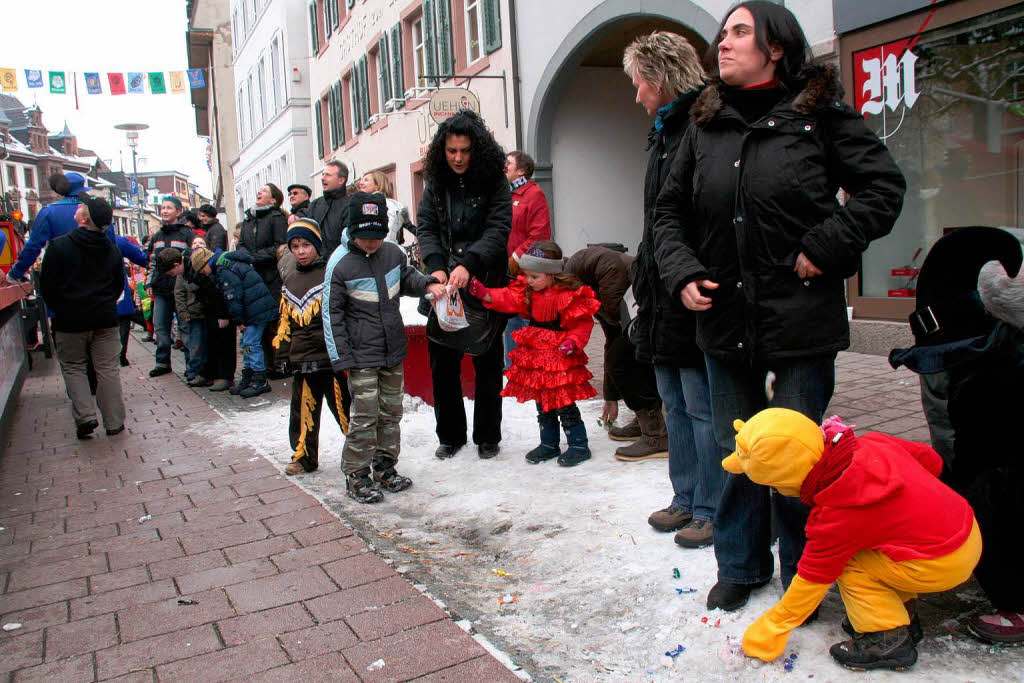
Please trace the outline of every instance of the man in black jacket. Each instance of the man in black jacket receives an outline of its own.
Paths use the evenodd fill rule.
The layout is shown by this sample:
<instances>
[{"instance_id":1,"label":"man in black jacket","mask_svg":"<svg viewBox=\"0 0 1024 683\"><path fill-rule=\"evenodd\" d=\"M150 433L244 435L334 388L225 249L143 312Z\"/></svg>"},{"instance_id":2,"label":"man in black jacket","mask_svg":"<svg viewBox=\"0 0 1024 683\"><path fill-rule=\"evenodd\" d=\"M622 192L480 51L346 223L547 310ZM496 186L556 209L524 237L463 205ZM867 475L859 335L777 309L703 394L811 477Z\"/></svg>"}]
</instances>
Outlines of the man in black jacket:
<instances>
[{"instance_id":1,"label":"man in black jacket","mask_svg":"<svg viewBox=\"0 0 1024 683\"><path fill-rule=\"evenodd\" d=\"M483 310L482 304L465 289L473 276L490 288L506 285L507 244L511 229L511 193L504 171L505 155L478 115L463 110L440 125L427 152L424 171L429 181L419 205L417 235L425 268L440 282L460 291L466 306ZM436 432L441 443L435 453L438 458L451 458L466 442L467 425L462 396L460 368L465 348L456 336L439 330L428 342L435 404ZM484 327L473 332L490 339L487 349L472 358L476 376L473 435L481 459L497 456L501 434L501 403L504 319L483 314Z\"/></svg>"},{"instance_id":2,"label":"man in black jacket","mask_svg":"<svg viewBox=\"0 0 1024 683\"><path fill-rule=\"evenodd\" d=\"M206 231L206 241L208 248L212 251L222 250L227 251L228 236L225 228L221 225L217 219L217 212L216 208L209 204L204 204L198 210L197 214L200 221Z\"/></svg>"},{"instance_id":3,"label":"man in black jacket","mask_svg":"<svg viewBox=\"0 0 1024 683\"><path fill-rule=\"evenodd\" d=\"M349 198L346 192L346 186L348 178L348 169L341 161L331 160L325 163L321 176L323 195L311 202L305 215L316 221L321 228L323 239L323 259L328 261L336 248L341 244L342 234L348 222L348 214Z\"/></svg>"},{"instance_id":4,"label":"man in black jacket","mask_svg":"<svg viewBox=\"0 0 1024 683\"><path fill-rule=\"evenodd\" d=\"M152 300L152 317L157 346L155 353L155 367L149 372L149 377L156 377L171 372L171 338L170 333L172 317L175 311L174 290L175 278L159 272L156 266L157 255L165 248L176 248L187 258L195 234L181 222L182 206L180 200L172 196L168 196L161 202L160 213L163 225L148 243L149 265L146 288Z\"/></svg>"},{"instance_id":5,"label":"man in black jacket","mask_svg":"<svg viewBox=\"0 0 1024 683\"><path fill-rule=\"evenodd\" d=\"M57 352L72 408L78 439L87 438L98 426L87 374L90 359L97 377L96 400L107 435L114 435L124 430L125 407L122 398L118 359L120 347L116 306L124 288L124 273L120 252L103 232L112 219L112 209L106 201L83 194L74 218L79 227L50 243L43 260L41 272L41 293L55 316L52 324Z\"/></svg>"}]
</instances>

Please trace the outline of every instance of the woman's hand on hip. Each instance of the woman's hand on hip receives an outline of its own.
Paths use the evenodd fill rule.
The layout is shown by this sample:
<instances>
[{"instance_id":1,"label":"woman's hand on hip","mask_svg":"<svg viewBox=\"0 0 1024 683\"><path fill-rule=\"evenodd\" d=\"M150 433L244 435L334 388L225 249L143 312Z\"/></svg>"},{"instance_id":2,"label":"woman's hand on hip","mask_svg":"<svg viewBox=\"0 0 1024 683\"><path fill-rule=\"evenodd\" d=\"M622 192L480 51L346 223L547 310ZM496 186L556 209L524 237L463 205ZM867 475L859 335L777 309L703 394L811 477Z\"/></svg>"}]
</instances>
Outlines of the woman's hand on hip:
<instances>
[{"instance_id":1,"label":"woman's hand on hip","mask_svg":"<svg viewBox=\"0 0 1024 683\"><path fill-rule=\"evenodd\" d=\"M822 271L818 268L810 260L802 251L798 256L794 268L794 270L801 279L822 275Z\"/></svg>"},{"instance_id":2,"label":"woman's hand on hip","mask_svg":"<svg viewBox=\"0 0 1024 683\"><path fill-rule=\"evenodd\" d=\"M680 294L683 305L689 310L698 311L704 311L710 309L712 305L712 300L700 292L700 288L713 290L718 288L719 284L709 280L697 280L689 283L682 289Z\"/></svg>"}]
</instances>

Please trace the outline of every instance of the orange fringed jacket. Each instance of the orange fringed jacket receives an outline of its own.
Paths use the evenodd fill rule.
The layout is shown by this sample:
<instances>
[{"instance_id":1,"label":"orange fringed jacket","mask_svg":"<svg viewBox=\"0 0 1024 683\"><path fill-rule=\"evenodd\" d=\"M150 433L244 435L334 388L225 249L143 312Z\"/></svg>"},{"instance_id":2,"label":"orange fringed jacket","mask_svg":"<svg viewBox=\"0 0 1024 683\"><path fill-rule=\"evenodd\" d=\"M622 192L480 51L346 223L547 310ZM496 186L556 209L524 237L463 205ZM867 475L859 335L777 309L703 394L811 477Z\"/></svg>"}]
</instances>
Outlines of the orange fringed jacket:
<instances>
[{"instance_id":1,"label":"orange fringed jacket","mask_svg":"<svg viewBox=\"0 0 1024 683\"><path fill-rule=\"evenodd\" d=\"M596 392L589 382L592 376L587 367L588 358L582 350L589 340L594 323L593 316L601 307L591 288L585 285L573 291L557 286L531 293L528 307L526 278L521 276L508 287L488 290L491 300L483 305L500 312L518 314L530 321L530 325L511 334L517 346L510 354L511 368L504 373L509 381L500 395L514 397L520 402L536 400L544 413L595 396ZM579 351L568 356L558 350L558 346L567 339L575 341Z\"/></svg>"}]
</instances>

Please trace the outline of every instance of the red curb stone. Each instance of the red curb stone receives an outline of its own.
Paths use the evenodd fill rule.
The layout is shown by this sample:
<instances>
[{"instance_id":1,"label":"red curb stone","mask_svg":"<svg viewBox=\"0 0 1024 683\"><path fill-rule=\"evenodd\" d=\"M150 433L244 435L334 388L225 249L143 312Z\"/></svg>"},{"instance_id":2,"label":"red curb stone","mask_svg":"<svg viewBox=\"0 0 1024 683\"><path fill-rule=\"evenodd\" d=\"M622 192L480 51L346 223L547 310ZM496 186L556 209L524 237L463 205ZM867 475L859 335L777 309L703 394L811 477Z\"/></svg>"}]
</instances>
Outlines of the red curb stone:
<instances>
[{"instance_id":1,"label":"red curb stone","mask_svg":"<svg viewBox=\"0 0 1024 683\"><path fill-rule=\"evenodd\" d=\"M238 498L238 496L231 488L219 488L221 489L208 488L207 490L195 492L188 495L196 507L218 503Z\"/></svg>"},{"instance_id":2,"label":"red curb stone","mask_svg":"<svg viewBox=\"0 0 1024 683\"><path fill-rule=\"evenodd\" d=\"M181 593L187 594L219 587L223 587L279 573L278 569L271 563L265 560L260 559L251 561L180 576L175 579Z\"/></svg>"},{"instance_id":3,"label":"red curb stone","mask_svg":"<svg viewBox=\"0 0 1024 683\"><path fill-rule=\"evenodd\" d=\"M402 578L396 577L329 594L306 602L307 607L319 623L326 623L368 610L420 595L418 591Z\"/></svg>"},{"instance_id":4,"label":"red curb stone","mask_svg":"<svg viewBox=\"0 0 1024 683\"><path fill-rule=\"evenodd\" d=\"M211 626L205 625L187 630L120 645L96 652L96 667L98 676L101 680L170 662L190 657L194 657L220 649L220 644Z\"/></svg>"},{"instance_id":5,"label":"red curb stone","mask_svg":"<svg viewBox=\"0 0 1024 683\"><path fill-rule=\"evenodd\" d=\"M116 570L181 556L184 554L177 538L168 540L139 544L135 550L121 550L108 552L109 561L111 570Z\"/></svg>"},{"instance_id":6,"label":"red curb stone","mask_svg":"<svg viewBox=\"0 0 1024 683\"><path fill-rule=\"evenodd\" d=\"M183 513L187 521L192 522L203 518L233 513L237 513L262 504L258 497L254 496L248 496L243 498L239 498L233 497L224 501L206 504L184 511ZM230 490L228 489L217 489L220 490ZM251 521L247 519L244 521Z\"/></svg>"},{"instance_id":7,"label":"red curb stone","mask_svg":"<svg viewBox=\"0 0 1024 683\"><path fill-rule=\"evenodd\" d=\"M186 484L180 484L177 479L167 479L157 481L145 482L139 485L140 490L144 493L149 493L168 494L175 496L191 495L195 493L205 492L211 490L211 484L207 481L203 481Z\"/></svg>"},{"instance_id":8,"label":"red curb stone","mask_svg":"<svg viewBox=\"0 0 1024 683\"><path fill-rule=\"evenodd\" d=\"M256 473L261 474L262 478L248 480L241 483L233 483L232 488L241 496L256 494L278 489L292 486L293 484L283 475L279 475L268 476L265 472L254 470L250 470L234 476L238 477Z\"/></svg>"},{"instance_id":9,"label":"red curb stone","mask_svg":"<svg viewBox=\"0 0 1024 683\"><path fill-rule=\"evenodd\" d=\"M271 473L259 469L255 470L249 470L241 473L233 474L228 471L225 472L224 476L209 480L209 484L216 488L238 485L249 481L267 478ZM244 493L239 492L240 496L248 495L248 493Z\"/></svg>"},{"instance_id":10,"label":"red curb stone","mask_svg":"<svg viewBox=\"0 0 1024 683\"><path fill-rule=\"evenodd\" d=\"M171 578L203 571L228 565L219 549L204 553L166 560L150 564L149 569L153 579L157 580L165 578Z\"/></svg>"},{"instance_id":11,"label":"red curb stone","mask_svg":"<svg viewBox=\"0 0 1024 683\"><path fill-rule=\"evenodd\" d=\"M305 509L319 504L317 500L303 497L294 497L271 504L267 505L261 505L244 510L240 512L241 516L247 521L254 521L273 517L287 513Z\"/></svg>"},{"instance_id":12,"label":"red curb stone","mask_svg":"<svg viewBox=\"0 0 1024 683\"><path fill-rule=\"evenodd\" d=\"M234 618L218 622L217 627L226 645L233 646L250 641L269 637L313 626L313 620L298 602L285 606Z\"/></svg>"},{"instance_id":13,"label":"red curb stone","mask_svg":"<svg viewBox=\"0 0 1024 683\"><path fill-rule=\"evenodd\" d=\"M306 493L296 485L288 488L283 488L265 492L259 494L259 498L266 504L272 504L289 498L307 496L311 498L315 498Z\"/></svg>"},{"instance_id":14,"label":"red curb stone","mask_svg":"<svg viewBox=\"0 0 1024 683\"><path fill-rule=\"evenodd\" d=\"M7 672L43 663L43 631L39 631L0 641L0 672Z\"/></svg>"},{"instance_id":15,"label":"red curb stone","mask_svg":"<svg viewBox=\"0 0 1024 683\"><path fill-rule=\"evenodd\" d=\"M372 640L391 635L397 632L443 619L448 615L431 600L424 595L400 601L382 609L372 610L348 617L345 621L361 640Z\"/></svg>"},{"instance_id":16,"label":"red curb stone","mask_svg":"<svg viewBox=\"0 0 1024 683\"><path fill-rule=\"evenodd\" d=\"M110 524L46 538L42 538L32 541L32 548L33 552L53 549L69 545L75 545L82 542L89 542L116 536L118 531L116 525Z\"/></svg>"},{"instance_id":17,"label":"red curb stone","mask_svg":"<svg viewBox=\"0 0 1024 683\"><path fill-rule=\"evenodd\" d=\"M160 470L165 478L182 477L189 474L206 472L207 471L215 471L219 469L213 466L208 458L204 459L191 460L175 458L173 464L161 467ZM186 483L184 477L181 482ZM184 461L179 463L179 459ZM222 472L217 472L217 474L222 474Z\"/></svg>"},{"instance_id":18,"label":"red curb stone","mask_svg":"<svg viewBox=\"0 0 1024 683\"><path fill-rule=\"evenodd\" d=\"M353 530L336 521L325 524L310 527L293 532L292 535L302 546L310 546L320 544L328 541L355 535Z\"/></svg>"},{"instance_id":19,"label":"red curb stone","mask_svg":"<svg viewBox=\"0 0 1024 683\"><path fill-rule=\"evenodd\" d=\"M44 571L29 569L17 569L12 572L7 589L12 592L65 581L107 571L107 561L103 555L86 555L65 560L54 562L47 566Z\"/></svg>"},{"instance_id":20,"label":"red curb stone","mask_svg":"<svg viewBox=\"0 0 1024 683\"><path fill-rule=\"evenodd\" d=\"M232 586L225 589L233 603L240 613L250 613L294 602L301 601L335 591L335 586L319 567L313 567Z\"/></svg>"},{"instance_id":21,"label":"red curb stone","mask_svg":"<svg viewBox=\"0 0 1024 683\"><path fill-rule=\"evenodd\" d=\"M15 671L13 679L15 683L27 683L59 681L61 683L90 683L95 680L93 658L91 653L84 656L74 656L61 660L49 662L36 666Z\"/></svg>"},{"instance_id":22,"label":"red curb stone","mask_svg":"<svg viewBox=\"0 0 1024 683\"><path fill-rule=\"evenodd\" d=\"M43 550L27 555L23 555L11 560L0 562L0 566L3 570L12 572L19 569L29 569L89 555L89 547L88 542L56 548L51 550Z\"/></svg>"},{"instance_id":23,"label":"red curb stone","mask_svg":"<svg viewBox=\"0 0 1024 683\"><path fill-rule=\"evenodd\" d=\"M485 654L485 650L468 634L452 622L446 620L408 630L380 640L360 643L344 651L345 658L364 681L383 681L406 680L441 670ZM367 671L368 666L378 659L384 659L385 667Z\"/></svg>"},{"instance_id":24,"label":"red curb stone","mask_svg":"<svg viewBox=\"0 0 1024 683\"><path fill-rule=\"evenodd\" d=\"M121 610L117 613L122 643L138 640L161 634L188 628L234 616L234 612L221 589L199 593L189 594L188 598L198 602L194 605L180 605L177 597Z\"/></svg>"},{"instance_id":25,"label":"red curb stone","mask_svg":"<svg viewBox=\"0 0 1024 683\"><path fill-rule=\"evenodd\" d=\"M348 557L368 551L366 544L354 536L344 539L339 539L326 543L290 551L276 555L270 558L281 571L290 571L308 566L317 565Z\"/></svg>"},{"instance_id":26,"label":"red curb stone","mask_svg":"<svg viewBox=\"0 0 1024 683\"><path fill-rule=\"evenodd\" d=\"M189 510L194 507L192 502L188 496L174 496L172 497L158 498L154 500L148 500L144 502L145 509L147 514L156 515L179 511Z\"/></svg>"},{"instance_id":27,"label":"red curb stone","mask_svg":"<svg viewBox=\"0 0 1024 683\"><path fill-rule=\"evenodd\" d=\"M349 667L342 653L332 653L327 655L307 660L300 663L277 668L247 679L249 683L359 683L360 679Z\"/></svg>"},{"instance_id":28,"label":"red curb stone","mask_svg":"<svg viewBox=\"0 0 1024 683\"><path fill-rule=\"evenodd\" d=\"M179 539L188 554L196 554L217 548L223 548L263 539L271 535L260 522L251 522L191 535L183 536Z\"/></svg>"},{"instance_id":29,"label":"red curb stone","mask_svg":"<svg viewBox=\"0 0 1024 683\"><path fill-rule=\"evenodd\" d=\"M52 661L71 655L80 655L118 644L117 631L113 613L99 616L48 628L46 632L46 661Z\"/></svg>"},{"instance_id":30,"label":"red curb stone","mask_svg":"<svg viewBox=\"0 0 1024 683\"><path fill-rule=\"evenodd\" d=\"M486 681L490 683L522 683L519 678L494 658L490 656L482 656L442 670L415 680L422 683L461 683L465 681Z\"/></svg>"},{"instance_id":31,"label":"red curb stone","mask_svg":"<svg viewBox=\"0 0 1024 683\"><path fill-rule=\"evenodd\" d=\"M143 565L122 570L95 575L89 578L90 593L97 594L149 582L151 578Z\"/></svg>"},{"instance_id":32,"label":"red curb stone","mask_svg":"<svg viewBox=\"0 0 1024 683\"><path fill-rule=\"evenodd\" d=\"M335 522L337 517L321 506L317 505L294 512L264 519L263 523L276 535L281 535L310 528L317 525Z\"/></svg>"},{"instance_id":33,"label":"red curb stone","mask_svg":"<svg viewBox=\"0 0 1024 683\"><path fill-rule=\"evenodd\" d=\"M128 550L134 550L146 544L159 542L160 538L155 528L122 535L104 538L90 542L90 550L92 554L108 552L120 552Z\"/></svg>"},{"instance_id":34,"label":"red curb stone","mask_svg":"<svg viewBox=\"0 0 1024 683\"><path fill-rule=\"evenodd\" d=\"M331 623L279 636L279 639L293 661L301 661L318 655L345 649L358 643L359 639L343 621L337 621Z\"/></svg>"},{"instance_id":35,"label":"red curb stone","mask_svg":"<svg viewBox=\"0 0 1024 683\"><path fill-rule=\"evenodd\" d=\"M225 554L231 562L237 563L253 559L269 557L300 546L291 536L278 536L263 540L224 549Z\"/></svg>"},{"instance_id":36,"label":"red curb stone","mask_svg":"<svg viewBox=\"0 0 1024 683\"><path fill-rule=\"evenodd\" d=\"M71 599L70 603L71 619L75 620L115 611L126 608L166 599L177 596L173 583L169 580L164 580L116 590L100 594Z\"/></svg>"},{"instance_id":37,"label":"red curb stone","mask_svg":"<svg viewBox=\"0 0 1024 683\"><path fill-rule=\"evenodd\" d=\"M0 561L5 565L12 564L28 556L32 542L28 541L22 543L8 544L0 547Z\"/></svg>"},{"instance_id":38,"label":"red curb stone","mask_svg":"<svg viewBox=\"0 0 1024 683\"><path fill-rule=\"evenodd\" d=\"M201 680L205 683L213 683L241 678L289 663L288 658L274 639L266 639L204 655L157 667L157 675L160 680L178 681Z\"/></svg>"},{"instance_id":39,"label":"red curb stone","mask_svg":"<svg viewBox=\"0 0 1024 683\"><path fill-rule=\"evenodd\" d=\"M16 531L15 536L15 540L19 542L60 535L64 533L64 519L40 523L26 526Z\"/></svg>"},{"instance_id":40,"label":"red curb stone","mask_svg":"<svg viewBox=\"0 0 1024 683\"><path fill-rule=\"evenodd\" d=\"M174 513L179 516L177 520L169 520L167 524L160 522L157 527L162 538L167 538L188 536L244 523L242 519L237 513L230 513L219 515L211 515L198 517L193 521L187 522L181 517L181 513Z\"/></svg>"},{"instance_id":41,"label":"red curb stone","mask_svg":"<svg viewBox=\"0 0 1024 683\"><path fill-rule=\"evenodd\" d=\"M395 576L394 569L377 556L371 553L368 553L336 561L323 566L324 571L343 589L350 588L384 578Z\"/></svg>"},{"instance_id":42,"label":"red curb stone","mask_svg":"<svg viewBox=\"0 0 1024 683\"><path fill-rule=\"evenodd\" d=\"M0 595L0 614L5 614L83 596L88 594L87 582L85 578L81 578L24 591Z\"/></svg>"},{"instance_id":43,"label":"red curb stone","mask_svg":"<svg viewBox=\"0 0 1024 683\"><path fill-rule=\"evenodd\" d=\"M99 507L96 513L71 515L67 516L67 531L71 532L112 523L135 520L146 513L141 503Z\"/></svg>"}]
</instances>

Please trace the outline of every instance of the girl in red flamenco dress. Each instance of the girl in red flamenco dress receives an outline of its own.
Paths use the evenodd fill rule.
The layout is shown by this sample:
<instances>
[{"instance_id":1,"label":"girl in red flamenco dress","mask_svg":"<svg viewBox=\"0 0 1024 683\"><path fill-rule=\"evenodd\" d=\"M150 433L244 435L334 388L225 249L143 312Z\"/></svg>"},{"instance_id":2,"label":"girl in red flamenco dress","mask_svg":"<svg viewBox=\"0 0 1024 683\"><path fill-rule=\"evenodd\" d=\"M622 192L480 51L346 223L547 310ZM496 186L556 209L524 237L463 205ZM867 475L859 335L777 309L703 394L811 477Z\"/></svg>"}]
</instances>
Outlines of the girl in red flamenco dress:
<instances>
[{"instance_id":1,"label":"girl in red flamenco dress","mask_svg":"<svg viewBox=\"0 0 1024 683\"><path fill-rule=\"evenodd\" d=\"M509 355L511 366L505 373L508 383L500 395L514 397L521 402L536 400L541 444L525 455L527 462L537 464L557 457L560 466L574 466L590 458L586 428L575 402L597 395L589 381L592 375L586 367L588 359L583 351L593 328L593 316L601 306L590 287L583 285L575 275L565 272L561 249L552 241L538 241L521 257L519 264L522 274L509 287L489 289L475 279L471 284L469 292L480 299L487 308L506 313L517 313L529 321L528 326L511 334L517 346ZM567 437L568 449L560 454L559 419Z\"/></svg>"}]
</instances>

